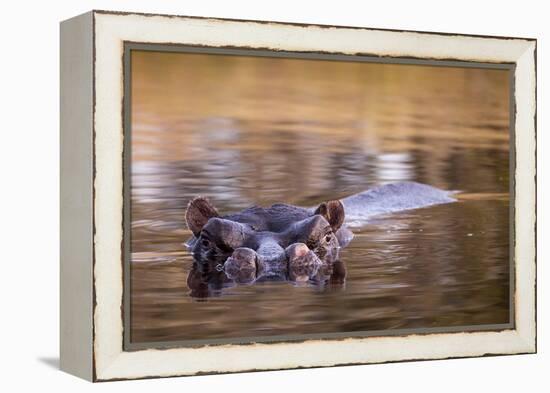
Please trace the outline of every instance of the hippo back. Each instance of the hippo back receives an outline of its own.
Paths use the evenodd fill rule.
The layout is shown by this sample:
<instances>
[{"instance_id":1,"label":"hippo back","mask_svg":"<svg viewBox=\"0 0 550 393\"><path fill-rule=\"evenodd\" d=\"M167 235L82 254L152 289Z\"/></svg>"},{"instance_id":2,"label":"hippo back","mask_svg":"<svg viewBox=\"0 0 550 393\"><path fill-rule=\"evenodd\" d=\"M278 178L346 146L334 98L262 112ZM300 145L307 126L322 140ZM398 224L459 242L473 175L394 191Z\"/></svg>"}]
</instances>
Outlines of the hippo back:
<instances>
[{"instance_id":1,"label":"hippo back","mask_svg":"<svg viewBox=\"0 0 550 393\"><path fill-rule=\"evenodd\" d=\"M281 203L277 203L266 208L255 206L236 213L225 216L223 218L245 224L251 225L257 231L281 232L289 228L292 223L302 220L312 215L313 210Z\"/></svg>"},{"instance_id":2,"label":"hippo back","mask_svg":"<svg viewBox=\"0 0 550 393\"><path fill-rule=\"evenodd\" d=\"M374 216L384 214L426 207L429 206L448 203L457 201L451 196L454 192L441 190L430 186L414 182L400 182L379 186L357 194L345 198L341 200L345 209L346 222L351 222L364 221Z\"/></svg>"}]
</instances>

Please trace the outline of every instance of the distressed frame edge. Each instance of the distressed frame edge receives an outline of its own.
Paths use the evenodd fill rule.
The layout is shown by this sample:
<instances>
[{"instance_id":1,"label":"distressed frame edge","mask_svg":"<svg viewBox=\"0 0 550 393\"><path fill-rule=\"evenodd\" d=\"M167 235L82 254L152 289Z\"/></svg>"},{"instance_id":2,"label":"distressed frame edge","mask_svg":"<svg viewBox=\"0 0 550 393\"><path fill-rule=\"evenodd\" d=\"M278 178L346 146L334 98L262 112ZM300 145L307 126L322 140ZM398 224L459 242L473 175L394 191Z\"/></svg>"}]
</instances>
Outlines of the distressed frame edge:
<instances>
[{"instance_id":1,"label":"distressed frame edge","mask_svg":"<svg viewBox=\"0 0 550 393\"><path fill-rule=\"evenodd\" d=\"M514 254L516 275L515 286L515 307L516 328L526 348L532 353L537 353L537 251L536 246L537 224L537 98L537 40L527 45L526 49L517 60L515 78L515 141L514 146L516 169L514 174L515 190L515 219L513 224L516 233ZM521 307L516 306L521 303Z\"/></svg>"},{"instance_id":2,"label":"distressed frame edge","mask_svg":"<svg viewBox=\"0 0 550 393\"><path fill-rule=\"evenodd\" d=\"M59 288L60 292L59 339L60 369L68 373L90 381L94 381L93 350L93 188L93 81L94 77L93 66L93 24L94 12L88 12L64 21L59 24L60 59L60 230L60 277Z\"/></svg>"},{"instance_id":3,"label":"distressed frame edge","mask_svg":"<svg viewBox=\"0 0 550 393\"><path fill-rule=\"evenodd\" d=\"M519 346L516 350L506 354L505 351L490 353L458 355L455 357L461 357L482 356L508 354L531 353L536 352L536 313L533 320L534 324L534 331L527 331L518 327L513 336ZM99 377L94 376L94 380L100 381L105 380L130 379L169 376L187 375L204 374L201 371L188 373L173 373L167 374L161 373L138 376L109 375L108 369L117 369L121 362L128 361L122 356L115 356L108 368L102 368ZM525 52L529 52L531 59L535 59L534 70L535 74L534 77L535 81L534 86L536 90L536 40L527 39L527 44L532 44L534 45L527 45ZM404 357L397 360L368 361L359 363L344 363L347 364L361 364L387 362L415 360L423 360L447 358L455 356L447 356L446 355L419 359L418 358L408 359ZM532 128L528 130L528 134L532 132L536 140L536 97L533 97L535 121ZM294 366L275 368L278 369L309 367L315 367L336 366L342 364L334 363L335 364L321 365ZM254 371L252 370L231 370L227 371L214 371L213 373L233 372ZM531 218L536 224L536 215ZM278 25L289 25L284 23L274 23ZM516 219L520 215L516 210ZM536 296L532 296L532 300L536 301ZM536 266L534 278L536 283ZM533 253L536 259L536 248ZM535 52L535 56L531 56L531 52ZM534 169L536 175L536 161ZM533 185L536 186L536 177ZM265 371L273 368L264 368ZM450 336L454 334L446 334L446 336ZM500 39L506 39L501 37L496 37ZM522 335L517 332L521 330ZM138 351L141 352L151 352L149 351ZM535 153L536 151L536 142L535 143ZM114 13L108 13L110 16ZM94 335L94 343L96 337ZM397 31L395 34L399 34ZM535 204L536 207L536 199Z\"/></svg>"},{"instance_id":4,"label":"distressed frame edge","mask_svg":"<svg viewBox=\"0 0 550 393\"><path fill-rule=\"evenodd\" d=\"M157 17L188 19L234 22L291 26L307 28L308 27L315 27L327 29L348 29L365 30L387 32L400 32L409 33L428 34L448 36L497 39L510 40L536 41L538 38L530 37L505 36L478 34L456 33L433 31L420 30L400 29L380 28L359 26L347 25L333 25L317 23L294 22L282 21L274 21L255 19L229 18L217 17L208 17L193 15L155 13L132 11L119 11L99 9L95 9L91 11L95 14L112 15L129 16L134 15L138 16Z\"/></svg>"}]
</instances>

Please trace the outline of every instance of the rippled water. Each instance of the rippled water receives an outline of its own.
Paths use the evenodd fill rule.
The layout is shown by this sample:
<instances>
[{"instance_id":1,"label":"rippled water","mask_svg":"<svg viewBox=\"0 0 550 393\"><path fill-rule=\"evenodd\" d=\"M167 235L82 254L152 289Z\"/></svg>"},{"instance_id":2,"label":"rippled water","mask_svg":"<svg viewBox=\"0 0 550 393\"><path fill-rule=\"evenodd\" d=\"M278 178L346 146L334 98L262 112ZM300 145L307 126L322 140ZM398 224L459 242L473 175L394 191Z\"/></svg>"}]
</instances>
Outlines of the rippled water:
<instances>
[{"instance_id":1,"label":"rippled water","mask_svg":"<svg viewBox=\"0 0 550 393\"><path fill-rule=\"evenodd\" d=\"M436 67L140 52L133 52L132 64L131 273L131 342L145 342L309 334L505 323L509 320L509 155L508 139L509 111L508 75L506 71ZM277 201L307 206L359 192L379 184L412 180L449 190L459 190L460 202L381 216L354 230L355 238L343 252L334 278L318 284L296 285L289 282L265 282L243 286L215 276L208 283L193 279L192 258L183 245L190 235L184 220L186 204L197 195L207 195L223 214L257 204L268 205Z\"/></svg>"}]
</instances>

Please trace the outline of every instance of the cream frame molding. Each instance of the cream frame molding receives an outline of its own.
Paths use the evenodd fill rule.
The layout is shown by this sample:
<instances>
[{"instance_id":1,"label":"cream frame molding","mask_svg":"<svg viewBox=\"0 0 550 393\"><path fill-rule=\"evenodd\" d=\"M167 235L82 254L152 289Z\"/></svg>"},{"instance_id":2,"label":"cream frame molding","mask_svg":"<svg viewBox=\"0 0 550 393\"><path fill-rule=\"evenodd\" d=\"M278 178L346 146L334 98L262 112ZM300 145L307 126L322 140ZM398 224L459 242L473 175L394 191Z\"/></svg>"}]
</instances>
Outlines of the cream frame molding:
<instances>
[{"instance_id":1,"label":"cream frame molding","mask_svg":"<svg viewBox=\"0 0 550 393\"><path fill-rule=\"evenodd\" d=\"M61 333L61 369L91 381L110 380L342 365L536 352L536 40L532 39L477 36L313 25L306 25L177 16L92 11L61 23ZM123 59L125 42L217 47L244 48L303 53L336 53L344 55L364 55L393 58L514 64L515 132L511 154L515 154L514 193L515 267L514 328L497 331L415 334L400 336L313 340L294 342L214 345L197 347L124 351L122 303L123 297L123 123Z\"/></svg>"}]
</instances>

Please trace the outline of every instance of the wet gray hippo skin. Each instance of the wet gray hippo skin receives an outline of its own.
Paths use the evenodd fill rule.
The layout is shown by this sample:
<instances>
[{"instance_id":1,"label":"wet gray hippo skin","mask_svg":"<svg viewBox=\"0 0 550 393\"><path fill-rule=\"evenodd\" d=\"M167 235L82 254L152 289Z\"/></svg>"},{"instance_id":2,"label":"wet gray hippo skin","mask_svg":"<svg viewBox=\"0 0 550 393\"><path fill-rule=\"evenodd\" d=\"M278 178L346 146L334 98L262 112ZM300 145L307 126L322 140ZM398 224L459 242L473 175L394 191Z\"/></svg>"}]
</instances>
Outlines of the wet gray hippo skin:
<instances>
[{"instance_id":1,"label":"wet gray hippo skin","mask_svg":"<svg viewBox=\"0 0 550 393\"><path fill-rule=\"evenodd\" d=\"M195 261L187 277L187 285L190 290L190 296L196 299L205 299L211 297L221 296L224 289L235 286L237 284L267 281L288 281L288 276L282 274L278 275L262 276L257 277L254 275L251 277L244 274L240 275L238 271L236 276L229 277L222 268L221 272L208 263ZM315 275L310 278L309 282L318 287L334 289L341 289L344 285L347 272L345 263L339 259L330 264L325 264L320 267Z\"/></svg>"},{"instance_id":2,"label":"wet gray hippo skin","mask_svg":"<svg viewBox=\"0 0 550 393\"><path fill-rule=\"evenodd\" d=\"M340 243L336 235L344 222L344 207L340 201L331 201L320 204L315 210L283 204L276 204L266 208L253 207L238 213L221 217L207 199L200 197L192 200L187 209L186 220L195 237L188 243L196 260L202 262L203 269L213 266L219 270L223 269L228 277L240 282L250 282L262 277L270 277L274 279L283 275L294 281L304 281L315 275L323 263L322 258L328 264L336 259Z\"/></svg>"},{"instance_id":3,"label":"wet gray hippo skin","mask_svg":"<svg viewBox=\"0 0 550 393\"><path fill-rule=\"evenodd\" d=\"M243 283L248 283L263 279L288 279L292 281L307 281L319 276L332 276L335 264L339 273L346 270L339 258L339 250L350 242L353 236L346 224L364 223L373 216L439 204L454 202L450 192L414 182L404 182L380 186L342 199L325 202L314 208L306 208L283 204L276 204L265 208L255 206L237 213L221 216L207 198L199 197L190 201L186 214L186 221L194 236L187 242L196 262L195 268L202 274L215 271L224 272L228 279Z\"/></svg>"}]
</instances>

